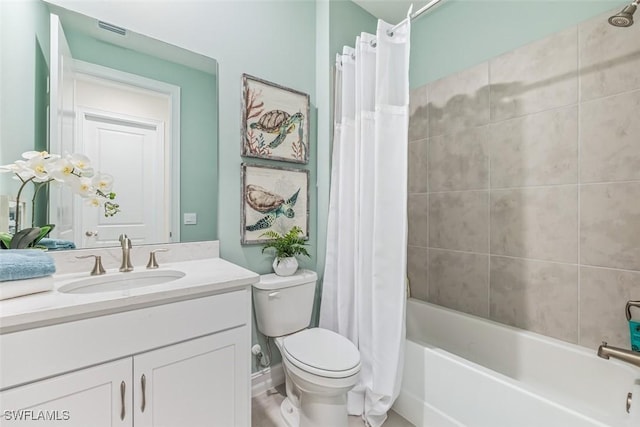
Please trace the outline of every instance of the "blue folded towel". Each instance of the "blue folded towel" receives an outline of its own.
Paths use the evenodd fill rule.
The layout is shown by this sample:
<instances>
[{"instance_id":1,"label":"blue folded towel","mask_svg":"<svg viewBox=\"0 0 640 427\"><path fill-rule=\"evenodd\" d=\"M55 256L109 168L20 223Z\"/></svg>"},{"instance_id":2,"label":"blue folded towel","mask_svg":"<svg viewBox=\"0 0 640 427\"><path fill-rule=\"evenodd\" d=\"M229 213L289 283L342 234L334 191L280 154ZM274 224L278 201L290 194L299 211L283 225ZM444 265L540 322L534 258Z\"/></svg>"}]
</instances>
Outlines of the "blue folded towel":
<instances>
[{"instance_id":1,"label":"blue folded towel","mask_svg":"<svg viewBox=\"0 0 640 427\"><path fill-rule=\"evenodd\" d=\"M43 246L50 250L76 249L74 242L67 240L48 238L42 238L37 244Z\"/></svg>"},{"instance_id":2,"label":"blue folded towel","mask_svg":"<svg viewBox=\"0 0 640 427\"><path fill-rule=\"evenodd\" d=\"M53 258L44 251L36 249L10 249L8 250L0 250L0 282L5 281L35 278L50 275L55 273L55 264Z\"/></svg>"}]
</instances>

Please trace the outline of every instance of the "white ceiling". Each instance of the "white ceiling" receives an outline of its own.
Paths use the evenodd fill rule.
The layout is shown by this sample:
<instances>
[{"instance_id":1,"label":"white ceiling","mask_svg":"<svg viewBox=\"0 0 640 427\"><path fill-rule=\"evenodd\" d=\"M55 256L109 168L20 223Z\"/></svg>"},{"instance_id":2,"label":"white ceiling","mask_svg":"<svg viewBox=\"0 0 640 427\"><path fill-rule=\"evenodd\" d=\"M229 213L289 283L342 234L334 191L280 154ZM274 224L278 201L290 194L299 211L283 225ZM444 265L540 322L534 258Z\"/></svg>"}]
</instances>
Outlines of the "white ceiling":
<instances>
[{"instance_id":1,"label":"white ceiling","mask_svg":"<svg viewBox=\"0 0 640 427\"><path fill-rule=\"evenodd\" d=\"M377 18L382 19L388 23L395 24L406 18L407 12L411 4L414 3L414 12L430 2L429 1L391 0L353 0L354 2Z\"/></svg>"}]
</instances>

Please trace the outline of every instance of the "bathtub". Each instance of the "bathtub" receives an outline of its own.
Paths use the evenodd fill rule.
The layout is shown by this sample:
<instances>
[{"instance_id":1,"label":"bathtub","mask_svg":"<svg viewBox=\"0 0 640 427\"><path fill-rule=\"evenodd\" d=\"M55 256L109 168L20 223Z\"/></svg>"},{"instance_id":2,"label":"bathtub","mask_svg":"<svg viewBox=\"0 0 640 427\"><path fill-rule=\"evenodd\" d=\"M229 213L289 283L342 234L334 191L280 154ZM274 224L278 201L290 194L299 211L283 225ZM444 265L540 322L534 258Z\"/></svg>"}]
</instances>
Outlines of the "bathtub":
<instances>
[{"instance_id":1,"label":"bathtub","mask_svg":"<svg viewBox=\"0 0 640 427\"><path fill-rule=\"evenodd\" d=\"M640 427L640 369L619 361L601 359L596 356L596 348L589 349L473 316L464 314L418 300L410 299L407 306L407 336L402 389L393 409L418 427L443 427L456 426L481 427ZM635 396L630 413L626 413L626 399L630 391Z\"/></svg>"}]
</instances>

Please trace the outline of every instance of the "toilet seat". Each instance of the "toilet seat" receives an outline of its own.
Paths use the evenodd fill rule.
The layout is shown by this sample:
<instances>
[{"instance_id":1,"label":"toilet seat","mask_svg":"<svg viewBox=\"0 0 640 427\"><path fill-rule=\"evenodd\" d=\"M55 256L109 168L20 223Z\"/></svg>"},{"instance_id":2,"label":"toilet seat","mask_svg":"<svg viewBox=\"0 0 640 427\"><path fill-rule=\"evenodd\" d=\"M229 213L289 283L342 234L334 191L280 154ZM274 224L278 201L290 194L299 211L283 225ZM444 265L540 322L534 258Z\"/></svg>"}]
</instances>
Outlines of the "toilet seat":
<instances>
[{"instance_id":1,"label":"toilet seat","mask_svg":"<svg viewBox=\"0 0 640 427\"><path fill-rule=\"evenodd\" d=\"M300 369L311 374L329 378L346 378L357 374L360 369L360 353L353 343L346 338L330 330L319 328L312 328L303 330L283 338L282 344L283 356L291 363Z\"/></svg>"}]
</instances>

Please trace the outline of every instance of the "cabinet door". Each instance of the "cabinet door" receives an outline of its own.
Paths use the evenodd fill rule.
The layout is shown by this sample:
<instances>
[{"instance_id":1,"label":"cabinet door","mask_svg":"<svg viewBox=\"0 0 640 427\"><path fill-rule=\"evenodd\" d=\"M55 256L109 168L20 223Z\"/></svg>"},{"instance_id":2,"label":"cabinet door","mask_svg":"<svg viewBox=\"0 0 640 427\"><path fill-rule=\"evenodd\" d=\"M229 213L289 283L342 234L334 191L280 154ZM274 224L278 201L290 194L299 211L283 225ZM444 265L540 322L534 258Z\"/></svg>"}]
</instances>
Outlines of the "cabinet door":
<instances>
[{"instance_id":1,"label":"cabinet door","mask_svg":"<svg viewBox=\"0 0 640 427\"><path fill-rule=\"evenodd\" d=\"M134 422L136 427L176 427L180 426L199 427L233 427L249 425L249 372L247 327L241 327L181 343L139 355L134 357Z\"/></svg>"},{"instance_id":2,"label":"cabinet door","mask_svg":"<svg viewBox=\"0 0 640 427\"><path fill-rule=\"evenodd\" d=\"M133 418L131 412L132 392L131 388L132 362L129 358L73 372L0 392L0 426L32 426L99 427L131 427Z\"/></svg>"}]
</instances>

